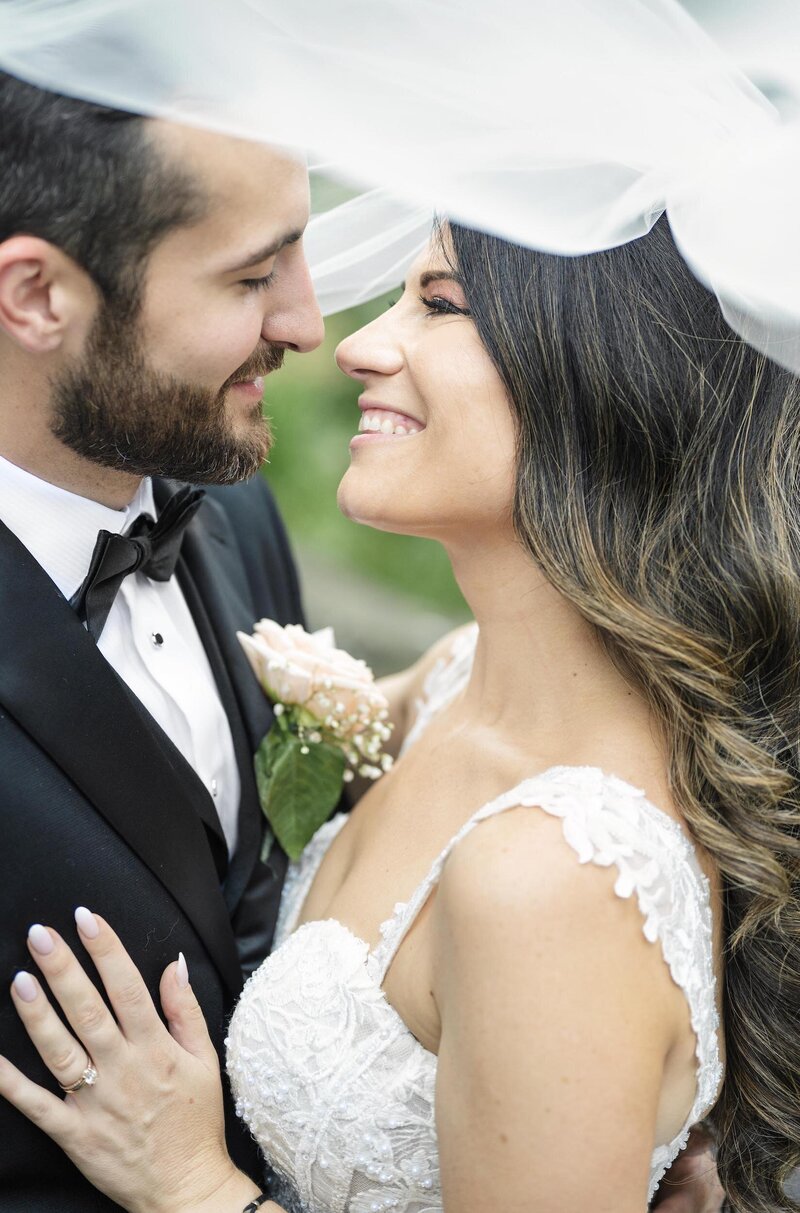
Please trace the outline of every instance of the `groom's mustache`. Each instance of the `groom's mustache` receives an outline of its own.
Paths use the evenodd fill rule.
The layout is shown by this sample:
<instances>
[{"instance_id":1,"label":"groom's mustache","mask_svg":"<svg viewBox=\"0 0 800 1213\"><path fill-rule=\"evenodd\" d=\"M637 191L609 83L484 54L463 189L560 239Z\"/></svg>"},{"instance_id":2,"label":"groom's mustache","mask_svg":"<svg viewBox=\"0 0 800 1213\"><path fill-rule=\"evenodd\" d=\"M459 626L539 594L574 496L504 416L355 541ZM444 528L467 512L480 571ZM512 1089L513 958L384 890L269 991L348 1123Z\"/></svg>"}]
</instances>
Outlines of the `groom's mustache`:
<instances>
[{"instance_id":1,"label":"groom's mustache","mask_svg":"<svg viewBox=\"0 0 800 1213\"><path fill-rule=\"evenodd\" d=\"M223 385L221 391L224 392L236 383L246 382L280 369L283 363L285 351L283 347L264 343L256 349L247 362L240 367Z\"/></svg>"}]
</instances>

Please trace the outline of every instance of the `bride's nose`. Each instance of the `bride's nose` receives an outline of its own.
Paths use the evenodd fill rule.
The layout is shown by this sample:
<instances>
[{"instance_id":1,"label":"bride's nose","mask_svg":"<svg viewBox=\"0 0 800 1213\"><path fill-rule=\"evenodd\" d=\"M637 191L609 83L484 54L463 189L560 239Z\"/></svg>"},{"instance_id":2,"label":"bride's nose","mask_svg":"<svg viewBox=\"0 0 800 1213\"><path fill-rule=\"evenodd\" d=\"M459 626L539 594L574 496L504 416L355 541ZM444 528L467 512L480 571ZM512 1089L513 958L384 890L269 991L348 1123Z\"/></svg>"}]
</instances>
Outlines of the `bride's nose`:
<instances>
[{"instance_id":1,"label":"bride's nose","mask_svg":"<svg viewBox=\"0 0 800 1213\"><path fill-rule=\"evenodd\" d=\"M360 381L370 374L393 375L402 368L403 358L399 345L392 337L385 324L385 316L381 316L368 325L345 338L336 348L335 357L338 366L345 374Z\"/></svg>"}]
</instances>

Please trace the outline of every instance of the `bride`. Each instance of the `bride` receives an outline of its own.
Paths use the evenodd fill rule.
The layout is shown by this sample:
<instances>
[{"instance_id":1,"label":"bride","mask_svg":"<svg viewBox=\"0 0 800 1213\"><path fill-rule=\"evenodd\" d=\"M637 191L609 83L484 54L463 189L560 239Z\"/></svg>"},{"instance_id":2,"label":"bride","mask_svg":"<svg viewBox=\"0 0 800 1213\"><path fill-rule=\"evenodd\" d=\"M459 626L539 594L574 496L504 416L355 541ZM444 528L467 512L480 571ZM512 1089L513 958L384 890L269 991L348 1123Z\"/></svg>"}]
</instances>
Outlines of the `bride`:
<instances>
[{"instance_id":1,"label":"bride","mask_svg":"<svg viewBox=\"0 0 800 1213\"><path fill-rule=\"evenodd\" d=\"M239 1213L243 1208L321 1213L486 1213L642 1213L694 1124L708 1117L718 1140L719 1171L733 1209L765 1213L791 1207L781 1189L800 1152L798 997L800 990L798 708L800 704L799 383L730 333L713 298L689 275L663 218L648 236L608 252L570 259L538 253L447 223L411 271L397 305L338 347L338 365L364 388L359 403L368 423L354 439L338 502L347 516L377 528L430 537L443 543L476 621L387 685L403 747L399 762L353 809L323 826L295 868L285 890L277 948L247 984L229 1028L227 1066L240 1111L279 1179L268 1197L234 1167L225 1153L218 1070L183 960L165 971L161 992L169 1036L109 924L83 908L77 916L82 941L104 981L113 1016L61 937L49 931L50 953L30 951L72 1027L66 1028L37 984L29 1001L13 988L15 1006L48 1066L95 1064L98 1083L60 1101L2 1062L0 1093L54 1137L97 1187L135 1213Z\"/></svg>"}]
</instances>

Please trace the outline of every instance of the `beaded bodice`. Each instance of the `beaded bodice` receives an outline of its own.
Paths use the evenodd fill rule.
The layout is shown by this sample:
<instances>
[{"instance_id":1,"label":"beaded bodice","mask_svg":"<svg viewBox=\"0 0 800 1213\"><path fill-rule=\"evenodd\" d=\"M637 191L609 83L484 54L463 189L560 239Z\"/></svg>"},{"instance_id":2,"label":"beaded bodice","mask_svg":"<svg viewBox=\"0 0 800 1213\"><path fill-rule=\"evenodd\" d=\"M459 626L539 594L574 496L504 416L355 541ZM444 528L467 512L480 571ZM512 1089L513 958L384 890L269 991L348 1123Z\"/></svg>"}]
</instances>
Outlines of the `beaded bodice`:
<instances>
[{"instance_id":1,"label":"beaded bodice","mask_svg":"<svg viewBox=\"0 0 800 1213\"><path fill-rule=\"evenodd\" d=\"M292 865L284 892L274 952L248 980L232 1020L228 1040L228 1069L238 1109L280 1179L275 1198L290 1213L442 1213L434 1110L436 1057L419 1043L386 998L381 986L395 953L438 880L451 850L484 820L511 807L527 805L561 819L565 839L580 861L617 867L616 895L637 898L647 939L659 943L673 978L686 995L696 1036L697 1082L696 1098L678 1138L655 1146L651 1163L649 1195L687 1140L689 1129L712 1105L721 1079L709 891L690 843L676 822L647 802L643 793L595 768L557 767L526 780L476 812L435 860L426 879L381 928L381 942L374 950L333 918L294 927L323 856L347 818L340 814L318 831L298 864ZM409 745L429 718L465 684L472 660L474 635L461 639L452 660L433 669Z\"/></svg>"}]
</instances>

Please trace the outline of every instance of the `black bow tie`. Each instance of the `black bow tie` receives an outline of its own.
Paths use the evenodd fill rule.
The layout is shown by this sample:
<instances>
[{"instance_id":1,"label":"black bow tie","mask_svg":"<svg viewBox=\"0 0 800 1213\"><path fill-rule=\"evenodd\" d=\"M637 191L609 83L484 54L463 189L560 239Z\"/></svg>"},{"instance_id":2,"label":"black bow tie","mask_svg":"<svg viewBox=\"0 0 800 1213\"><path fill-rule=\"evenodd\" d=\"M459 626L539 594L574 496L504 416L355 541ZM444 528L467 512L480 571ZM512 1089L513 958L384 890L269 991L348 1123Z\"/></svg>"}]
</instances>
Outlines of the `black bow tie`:
<instances>
[{"instance_id":1,"label":"black bow tie","mask_svg":"<svg viewBox=\"0 0 800 1213\"><path fill-rule=\"evenodd\" d=\"M155 522L148 514L140 514L123 535L103 530L99 532L88 573L84 581L70 600L70 604L87 624L93 639L98 642L120 586L129 573L140 571L153 580L165 582L171 578L179 555L185 529L198 509L205 490L186 486L171 497Z\"/></svg>"}]
</instances>

